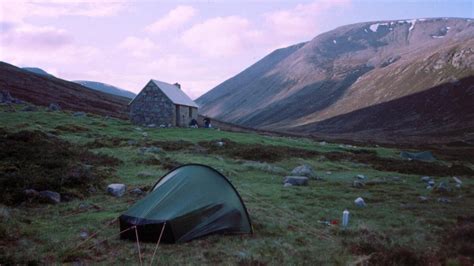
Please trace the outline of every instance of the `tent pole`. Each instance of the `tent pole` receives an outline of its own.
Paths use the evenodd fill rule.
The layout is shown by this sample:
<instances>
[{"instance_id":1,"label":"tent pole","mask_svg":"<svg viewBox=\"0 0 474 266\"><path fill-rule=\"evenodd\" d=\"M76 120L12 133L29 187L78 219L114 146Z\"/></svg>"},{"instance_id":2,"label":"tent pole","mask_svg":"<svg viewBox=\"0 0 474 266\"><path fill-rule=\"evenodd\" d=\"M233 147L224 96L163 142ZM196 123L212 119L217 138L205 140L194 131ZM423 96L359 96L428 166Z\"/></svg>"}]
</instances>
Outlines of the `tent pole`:
<instances>
[{"instance_id":1,"label":"tent pole","mask_svg":"<svg viewBox=\"0 0 474 266\"><path fill-rule=\"evenodd\" d=\"M141 251L140 248L139 240L138 235L137 228L138 227L134 226L135 227L135 231L137 243L138 251L139 255L140 265L142 265Z\"/></svg>"},{"instance_id":2,"label":"tent pole","mask_svg":"<svg viewBox=\"0 0 474 266\"><path fill-rule=\"evenodd\" d=\"M152 265L155 255L161 240L166 224L166 221L165 221L162 227L157 243L155 247L155 250L154 250L152 258L150 262L150 266Z\"/></svg>"}]
</instances>

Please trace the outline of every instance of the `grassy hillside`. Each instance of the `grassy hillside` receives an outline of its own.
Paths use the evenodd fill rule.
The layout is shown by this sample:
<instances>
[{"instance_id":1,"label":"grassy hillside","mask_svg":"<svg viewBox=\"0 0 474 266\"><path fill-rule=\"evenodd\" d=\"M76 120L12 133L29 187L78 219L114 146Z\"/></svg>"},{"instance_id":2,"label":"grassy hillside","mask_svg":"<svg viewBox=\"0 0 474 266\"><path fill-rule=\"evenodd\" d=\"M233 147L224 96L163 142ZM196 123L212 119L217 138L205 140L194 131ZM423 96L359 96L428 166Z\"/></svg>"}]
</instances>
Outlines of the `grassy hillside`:
<instances>
[{"instance_id":1,"label":"grassy hillside","mask_svg":"<svg viewBox=\"0 0 474 266\"><path fill-rule=\"evenodd\" d=\"M77 118L69 112L48 112L41 108L36 112L20 112L21 106L17 106L15 111L0 105L0 140L16 141L4 147L0 169L0 181L4 184L17 184L9 178L12 171L23 171L24 164L10 161L20 143L34 141L35 145L23 145L22 150L31 147L31 153L56 154L57 163L68 158L71 164L61 164L60 168L80 164L96 176L94 184L85 190L79 180L77 187L60 185L56 188L67 201L54 205L26 201L13 203L4 201L0 209L0 263L32 263L81 262L110 264L139 263L136 242L118 240L119 227L115 219L141 197L128 192L122 198L114 198L105 192L106 184L119 182L127 185L127 192L135 188L149 189L158 178L177 165L188 163L198 163L210 165L225 174L240 193L249 211L254 229L254 235L234 236L214 235L183 244L160 245L154 263L166 264L345 264L368 261L375 264L425 264L434 262L473 263L474 205L474 173L472 163L450 159L442 154L434 154L441 160L431 163L400 160L398 149L378 147L357 147L335 143L321 143L301 138L270 137L247 133L236 133L205 129L163 129L141 128L122 120L92 115ZM311 180L308 187L283 187L282 180L293 168L302 164L310 164L322 180ZM422 175L430 175L436 182L447 181L450 192L427 190L425 183L419 180ZM347 208L351 213L350 225L346 230L320 222L341 218L342 211ZM31 156L27 165L36 165L35 171L29 171L31 180L44 174L47 167L40 161L43 156ZM155 243L139 243L144 263L150 263ZM358 174L365 175L364 186L358 189L352 186ZM357 208L353 201L358 197L363 197L368 205L364 208ZM162 148L158 153L143 153L140 148L153 146ZM463 181L462 188L456 188L452 178L454 174ZM69 152L58 153L58 143L67 148ZM89 241L77 247L86 238L96 232ZM420 201L418 196L427 196L427 201ZM223 147L215 144L219 141L224 141ZM46 164L51 169L63 169ZM24 134L33 136L25 139Z\"/></svg>"}]
</instances>

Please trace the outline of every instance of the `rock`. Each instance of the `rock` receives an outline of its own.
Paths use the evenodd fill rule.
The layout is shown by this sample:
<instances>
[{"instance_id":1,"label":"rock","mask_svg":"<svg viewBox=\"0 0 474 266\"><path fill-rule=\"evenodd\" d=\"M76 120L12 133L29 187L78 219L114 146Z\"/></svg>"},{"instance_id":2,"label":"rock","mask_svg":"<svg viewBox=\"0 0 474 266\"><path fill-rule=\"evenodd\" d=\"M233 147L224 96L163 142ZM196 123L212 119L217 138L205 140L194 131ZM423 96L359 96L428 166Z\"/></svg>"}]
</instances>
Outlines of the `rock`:
<instances>
[{"instance_id":1,"label":"rock","mask_svg":"<svg viewBox=\"0 0 474 266\"><path fill-rule=\"evenodd\" d=\"M327 143L328 142L322 141L319 143L321 146L325 146Z\"/></svg>"},{"instance_id":2,"label":"rock","mask_svg":"<svg viewBox=\"0 0 474 266\"><path fill-rule=\"evenodd\" d=\"M145 153L149 153L156 154L160 153L162 150L161 148L153 146L149 147L143 147L138 149L138 154L140 155L144 155Z\"/></svg>"},{"instance_id":3,"label":"rock","mask_svg":"<svg viewBox=\"0 0 474 266\"><path fill-rule=\"evenodd\" d=\"M398 181L402 179L398 176L394 176L390 178L393 179L391 180Z\"/></svg>"},{"instance_id":4,"label":"rock","mask_svg":"<svg viewBox=\"0 0 474 266\"><path fill-rule=\"evenodd\" d=\"M437 187L436 186L436 191L444 193L445 192L449 192L450 190L449 186L448 186L447 182L442 181L442 183L441 181Z\"/></svg>"},{"instance_id":5,"label":"rock","mask_svg":"<svg viewBox=\"0 0 474 266\"><path fill-rule=\"evenodd\" d=\"M90 236L89 235L86 231L82 231L81 233L80 231L80 236L82 239L86 239Z\"/></svg>"},{"instance_id":6,"label":"rock","mask_svg":"<svg viewBox=\"0 0 474 266\"><path fill-rule=\"evenodd\" d=\"M26 112L34 112L38 111L38 108L36 106L28 105L26 106L21 109L21 111Z\"/></svg>"},{"instance_id":7,"label":"rock","mask_svg":"<svg viewBox=\"0 0 474 266\"><path fill-rule=\"evenodd\" d=\"M289 187L294 186L290 183L284 183L283 187Z\"/></svg>"},{"instance_id":8,"label":"rock","mask_svg":"<svg viewBox=\"0 0 474 266\"><path fill-rule=\"evenodd\" d=\"M304 176L286 176L283 181L284 185L286 183L292 184L290 185L301 186L307 186L308 184L308 178Z\"/></svg>"},{"instance_id":9,"label":"rock","mask_svg":"<svg viewBox=\"0 0 474 266\"><path fill-rule=\"evenodd\" d=\"M431 179L431 177L427 176L423 176L422 178L421 176L421 181L426 182L430 181Z\"/></svg>"},{"instance_id":10,"label":"rock","mask_svg":"<svg viewBox=\"0 0 474 266\"><path fill-rule=\"evenodd\" d=\"M313 169L310 165L305 164L303 165L298 166L291 171L291 174L295 176L303 176L311 178L316 178L316 176Z\"/></svg>"},{"instance_id":11,"label":"rock","mask_svg":"<svg viewBox=\"0 0 474 266\"><path fill-rule=\"evenodd\" d=\"M46 190L44 191L40 191L39 194L41 199L47 202L52 204L56 204L61 202L61 197L59 193L52 191Z\"/></svg>"},{"instance_id":12,"label":"rock","mask_svg":"<svg viewBox=\"0 0 474 266\"><path fill-rule=\"evenodd\" d=\"M107 190L108 193L116 197L120 197L123 196L126 190L126 186L124 184L114 183L116 184L112 184L108 185Z\"/></svg>"},{"instance_id":13,"label":"rock","mask_svg":"<svg viewBox=\"0 0 474 266\"><path fill-rule=\"evenodd\" d=\"M367 177L361 174L357 174L359 175L356 175L356 179L357 178L361 180L367 179L365 178Z\"/></svg>"},{"instance_id":14,"label":"rock","mask_svg":"<svg viewBox=\"0 0 474 266\"><path fill-rule=\"evenodd\" d=\"M137 177L142 178L152 178L156 176L152 173L144 171L143 171L139 173L138 172Z\"/></svg>"},{"instance_id":15,"label":"rock","mask_svg":"<svg viewBox=\"0 0 474 266\"><path fill-rule=\"evenodd\" d=\"M143 132L142 135L142 136L146 138L147 136L148 138L148 133L147 132Z\"/></svg>"},{"instance_id":16,"label":"rock","mask_svg":"<svg viewBox=\"0 0 474 266\"><path fill-rule=\"evenodd\" d=\"M166 125L164 124L160 124L160 126L158 127L162 128L166 128Z\"/></svg>"},{"instance_id":17,"label":"rock","mask_svg":"<svg viewBox=\"0 0 474 266\"><path fill-rule=\"evenodd\" d=\"M428 185L430 186L434 186L435 185L435 181L434 180L430 180L429 182L428 180Z\"/></svg>"},{"instance_id":18,"label":"rock","mask_svg":"<svg viewBox=\"0 0 474 266\"><path fill-rule=\"evenodd\" d=\"M461 184L456 184L456 186L455 184L456 188L460 189L462 186Z\"/></svg>"},{"instance_id":19,"label":"rock","mask_svg":"<svg viewBox=\"0 0 474 266\"><path fill-rule=\"evenodd\" d=\"M145 193L139 188L135 188L131 190L130 193L131 194L135 195L137 196L142 195Z\"/></svg>"},{"instance_id":20,"label":"rock","mask_svg":"<svg viewBox=\"0 0 474 266\"><path fill-rule=\"evenodd\" d=\"M438 202L443 203L451 203L452 201L450 199L444 198L438 198Z\"/></svg>"},{"instance_id":21,"label":"rock","mask_svg":"<svg viewBox=\"0 0 474 266\"><path fill-rule=\"evenodd\" d=\"M427 202L428 201L428 197L424 196L419 196L418 199L420 202Z\"/></svg>"},{"instance_id":22,"label":"rock","mask_svg":"<svg viewBox=\"0 0 474 266\"><path fill-rule=\"evenodd\" d=\"M150 124L146 126L149 128L156 128L157 127L156 124Z\"/></svg>"},{"instance_id":23,"label":"rock","mask_svg":"<svg viewBox=\"0 0 474 266\"><path fill-rule=\"evenodd\" d=\"M354 182L353 180L352 187L357 188L362 188L366 185L364 183L356 180Z\"/></svg>"},{"instance_id":24,"label":"rock","mask_svg":"<svg viewBox=\"0 0 474 266\"><path fill-rule=\"evenodd\" d=\"M86 203L80 203L78 206L79 209L89 209L90 208L90 204Z\"/></svg>"},{"instance_id":25,"label":"rock","mask_svg":"<svg viewBox=\"0 0 474 266\"><path fill-rule=\"evenodd\" d=\"M359 197L355 200L354 201L355 205L358 207L365 207L366 205L366 204L363 198Z\"/></svg>"},{"instance_id":26,"label":"rock","mask_svg":"<svg viewBox=\"0 0 474 266\"><path fill-rule=\"evenodd\" d=\"M78 112L74 112L73 115L75 117L86 117L87 116L85 112L80 111Z\"/></svg>"},{"instance_id":27,"label":"rock","mask_svg":"<svg viewBox=\"0 0 474 266\"><path fill-rule=\"evenodd\" d=\"M218 141L217 143L216 141L216 146L222 147L226 144L222 141Z\"/></svg>"},{"instance_id":28,"label":"rock","mask_svg":"<svg viewBox=\"0 0 474 266\"><path fill-rule=\"evenodd\" d=\"M326 173L327 175L331 175L333 173L331 171L327 171Z\"/></svg>"},{"instance_id":29,"label":"rock","mask_svg":"<svg viewBox=\"0 0 474 266\"><path fill-rule=\"evenodd\" d=\"M60 111L61 109L60 105L55 103L51 103L48 108L49 111Z\"/></svg>"},{"instance_id":30,"label":"rock","mask_svg":"<svg viewBox=\"0 0 474 266\"><path fill-rule=\"evenodd\" d=\"M23 192L27 198L34 198L39 196L39 192L33 189L25 189Z\"/></svg>"},{"instance_id":31,"label":"rock","mask_svg":"<svg viewBox=\"0 0 474 266\"><path fill-rule=\"evenodd\" d=\"M6 206L0 205L0 221L6 221L10 219L11 218L11 214L9 209Z\"/></svg>"},{"instance_id":32,"label":"rock","mask_svg":"<svg viewBox=\"0 0 474 266\"><path fill-rule=\"evenodd\" d=\"M138 127L136 127L135 130L140 131L142 131L142 128Z\"/></svg>"},{"instance_id":33,"label":"rock","mask_svg":"<svg viewBox=\"0 0 474 266\"><path fill-rule=\"evenodd\" d=\"M431 190L433 189L433 186L429 185L426 187L426 189Z\"/></svg>"},{"instance_id":34,"label":"rock","mask_svg":"<svg viewBox=\"0 0 474 266\"><path fill-rule=\"evenodd\" d=\"M127 143L129 146L133 146L137 144L138 142L135 140L128 140Z\"/></svg>"},{"instance_id":35,"label":"rock","mask_svg":"<svg viewBox=\"0 0 474 266\"><path fill-rule=\"evenodd\" d=\"M14 103L15 101L15 100L10 94L8 91L0 91L0 103Z\"/></svg>"},{"instance_id":36,"label":"rock","mask_svg":"<svg viewBox=\"0 0 474 266\"><path fill-rule=\"evenodd\" d=\"M454 176L453 179L456 183L456 184L461 185L462 185L462 182L458 177Z\"/></svg>"}]
</instances>

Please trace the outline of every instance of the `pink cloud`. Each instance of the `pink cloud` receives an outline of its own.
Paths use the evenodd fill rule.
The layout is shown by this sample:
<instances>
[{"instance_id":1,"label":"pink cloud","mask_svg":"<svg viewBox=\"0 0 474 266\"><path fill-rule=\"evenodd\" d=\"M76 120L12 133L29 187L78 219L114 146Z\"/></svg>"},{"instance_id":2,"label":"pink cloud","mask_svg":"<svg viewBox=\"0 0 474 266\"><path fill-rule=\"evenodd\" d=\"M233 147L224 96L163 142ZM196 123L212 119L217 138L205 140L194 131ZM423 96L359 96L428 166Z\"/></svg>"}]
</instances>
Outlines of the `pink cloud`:
<instances>
[{"instance_id":1,"label":"pink cloud","mask_svg":"<svg viewBox=\"0 0 474 266\"><path fill-rule=\"evenodd\" d=\"M16 24L11 24L11 26L7 27L5 32L0 35L0 46L3 47L10 46L26 49L31 49L36 51L40 50L52 50L72 43L73 38L63 30L52 27L39 27L27 24L18 25Z\"/></svg>"},{"instance_id":2,"label":"pink cloud","mask_svg":"<svg viewBox=\"0 0 474 266\"><path fill-rule=\"evenodd\" d=\"M154 43L151 39L147 38L139 38L134 36L130 36L126 38L120 43L119 42L118 48L126 52L135 57L142 58L140 57L145 57L151 55L151 53L155 52L159 49L158 45Z\"/></svg>"},{"instance_id":3,"label":"pink cloud","mask_svg":"<svg viewBox=\"0 0 474 266\"><path fill-rule=\"evenodd\" d=\"M186 23L195 16L198 11L191 6L180 5L170 11L163 17L159 19L150 25L146 27L146 31L153 33L158 33L172 29L178 28Z\"/></svg>"}]
</instances>

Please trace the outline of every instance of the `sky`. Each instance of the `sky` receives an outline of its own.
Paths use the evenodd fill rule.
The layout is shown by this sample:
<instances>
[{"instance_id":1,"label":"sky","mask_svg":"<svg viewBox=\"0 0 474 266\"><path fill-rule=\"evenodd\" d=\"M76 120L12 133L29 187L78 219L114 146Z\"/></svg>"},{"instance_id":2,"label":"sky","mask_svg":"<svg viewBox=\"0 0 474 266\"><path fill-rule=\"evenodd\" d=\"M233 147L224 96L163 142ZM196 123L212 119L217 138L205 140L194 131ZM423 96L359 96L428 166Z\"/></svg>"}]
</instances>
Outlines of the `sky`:
<instances>
[{"instance_id":1,"label":"sky","mask_svg":"<svg viewBox=\"0 0 474 266\"><path fill-rule=\"evenodd\" d=\"M103 82L137 93L141 90L150 79L156 79L170 83L178 82L189 96L194 99L235 75L276 49L310 40L319 34L347 24L370 21L436 17L453 17L474 18L474 0L318 0L314 1L228 0L161 1L157 0L0 0L0 60L21 67L39 67L56 76L68 80L89 80Z\"/></svg>"}]
</instances>

